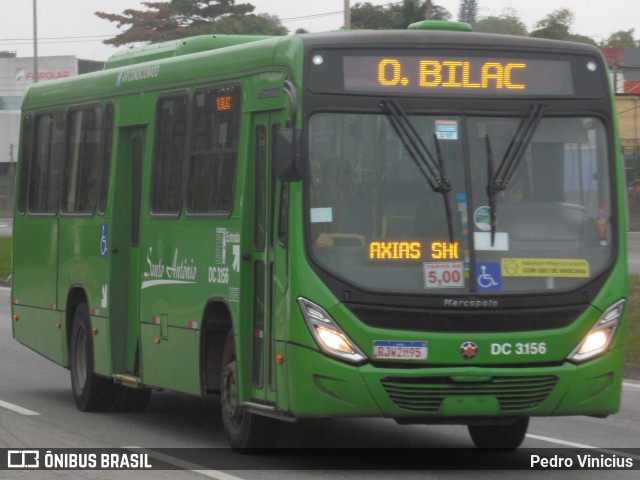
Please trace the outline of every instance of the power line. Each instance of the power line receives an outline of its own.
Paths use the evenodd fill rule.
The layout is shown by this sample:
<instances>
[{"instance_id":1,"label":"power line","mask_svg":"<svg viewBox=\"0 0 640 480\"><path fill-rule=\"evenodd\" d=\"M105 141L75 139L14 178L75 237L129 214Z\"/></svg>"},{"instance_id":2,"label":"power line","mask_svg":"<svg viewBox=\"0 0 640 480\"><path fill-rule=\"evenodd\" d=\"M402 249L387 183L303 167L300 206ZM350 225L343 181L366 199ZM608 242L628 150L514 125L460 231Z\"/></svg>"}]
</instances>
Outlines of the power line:
<instances>
[{"instance_id":1,"label":"power line","mask_svg":"<svg viewBox=\"0 0 640 480\"><path fill-rule=\"evenodd\" d=\"M46 44L55 43L75 43L92 39L99 39L110 38L119 34L118 32L114 34L102 35L70 36L56 37L43 37L38 39L38 42ZM337 15L344 15L344 10L329 12L319 13L281 19L278 20L282 23L302 20L311 19ZM34 40L31 38L8 38L4 39L0 38L0 46L5 45L22 45L31 44ZM383 7L400 4L403 4L402 0L395 2L391 2L378 6Z\"/></svg>"},{"instance_id":2,"label":"power line","mask_svg":"<svg viewBox=\"0 0 640 480\"><path fill-rule=\"evenodd\" d=\"M292 17L285 19L280 19L281 23L307 19L317 18L327 16L339 15L343 15L344 11L340 10L342 11L329 12L325 13L308 15L296 17Z\"/></svg>"},{"instance_id":3,"label":"power line","mask_svg":"<svg viewBox=\"0 0 640 480\"><path fill-rule=\"evenodd\" d=\"M80 39L82 37L78 37L79 39L75 40L53 40L44 41L38 40L38 44L59 44L72 43L93 42L97 42L102 40L96 39L88 39L92 37L88 37L85 39ZM28 41L25 39L24 41L5 43L0 39L0 46L5 47L9 47L15 45L31 45L34 40ZM116 35L108 35L106 36L101 36L101 38L110 38Z\"/></svg>"},{"instance_id":4,"label":"power line","mask_svg":"<svg viewBox=\"0 0 640 480\"><path fill-rule=\"evenodd\" d=\"M309 19L321 17L325 16L342 15L344 14L344 9L339 11L332 12L313 14L296 17L292 17L284 19L280 19L281 23L294 21L299 20ZM381 7L385 7L393 5L402 4L402 1L397 1L395 2L390 2L385 4L379 5L375 5Z\"/></svg>"},{"instance_id":5,"label":"power line","mask_svg":"<svg viewBox=\"0 0 640 480\"><path fill-rule=\"evenodd\" d=\"M37 40L54 40L75 39L79 39L96 38L105 37L111 35L94 35L90 36L76 36L54 37L42 37ZM8 39L0 39L0 42L13 41L19 41L32 40L32 38L10 38Z\"/></svg>"}]
</instances>

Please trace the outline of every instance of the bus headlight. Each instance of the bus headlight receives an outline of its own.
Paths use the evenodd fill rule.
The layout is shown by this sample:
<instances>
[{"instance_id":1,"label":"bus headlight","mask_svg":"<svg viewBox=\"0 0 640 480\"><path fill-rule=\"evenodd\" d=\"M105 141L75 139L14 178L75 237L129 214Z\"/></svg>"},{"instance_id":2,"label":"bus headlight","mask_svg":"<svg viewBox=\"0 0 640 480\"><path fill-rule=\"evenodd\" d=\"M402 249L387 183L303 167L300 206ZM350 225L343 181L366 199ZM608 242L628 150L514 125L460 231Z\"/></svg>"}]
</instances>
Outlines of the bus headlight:
<instances>
[{"instance_id":1,"label":"bus headlight","mask_svg":"<svg viewBox=\"0 0 640 480\"><path fill-rule=\"evenodd\" d=\"M331 356L354 363L360 363L367 359L362 352L323 308L310 301L300 297L298 303L306 323L314 339L323 352Z\"/></svg>"},{"instance_id":2,"label":"bus headlight","mask_svg":"<svg viewBox=\"0 0 640 480\"><path fill-rule=\"evenodd\" d=\"M604 312L594 326L567 359L579 363L591 359L605 352L609 347L615 335L616 331L623 316L626 300L623 299L614 304Z\"/></svg>"}]
</instances>

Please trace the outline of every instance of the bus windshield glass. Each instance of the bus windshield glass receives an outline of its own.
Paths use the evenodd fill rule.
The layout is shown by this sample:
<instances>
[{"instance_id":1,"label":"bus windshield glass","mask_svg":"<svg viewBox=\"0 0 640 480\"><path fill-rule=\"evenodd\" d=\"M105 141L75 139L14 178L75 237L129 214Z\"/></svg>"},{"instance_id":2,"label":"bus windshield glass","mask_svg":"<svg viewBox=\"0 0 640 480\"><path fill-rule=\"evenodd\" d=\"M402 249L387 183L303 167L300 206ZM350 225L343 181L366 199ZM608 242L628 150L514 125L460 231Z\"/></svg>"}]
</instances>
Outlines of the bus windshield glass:
<instances>
[{"instance_id":1,"label":"bus windshield glass","mask_svg":"<svg viewBox=\"0 0 640 480\"><path fill-rule=\"evenodd\" d=\"M348 283L369 291L395 292L399 294L500 292L519 293L577 289L602 272L613 260L611 214L610 161L604 125L597 117L546 117L542 109L516 116L460 116L403 114L406 122L400 123L391 111L378 114L315 113L309 123L308 209L307 214L309 251L318 267Z\"/></svg>"}]
</instances>

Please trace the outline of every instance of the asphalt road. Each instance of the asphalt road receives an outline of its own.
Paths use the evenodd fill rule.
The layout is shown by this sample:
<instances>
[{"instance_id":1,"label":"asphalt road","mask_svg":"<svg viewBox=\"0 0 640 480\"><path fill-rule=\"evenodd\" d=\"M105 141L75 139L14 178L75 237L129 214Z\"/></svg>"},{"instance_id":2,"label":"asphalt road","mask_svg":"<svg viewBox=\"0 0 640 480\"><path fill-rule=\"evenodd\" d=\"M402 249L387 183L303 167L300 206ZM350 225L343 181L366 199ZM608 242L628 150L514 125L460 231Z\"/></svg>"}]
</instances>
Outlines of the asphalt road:
<instances>
[{"instance_id":1,"label":"asphalt road","mask_svg":"<svg viewBox=\"0 0 640 480\"><path fill-rule=\"evenodd\" d=\"M628 254L628 261L629 273L640 274L640 232L630 232L628 235L628 242L627 246Z\"/></svg>"},{"instance_id":2,"label":"asphalt road","mask_svg":"<svg viewBox=\"0 0 640 480\"><path fill-rule=\"evenodd\" d=\"M306 422L284 426L277 447L289 448L306 447L305 454L297 454L286 449L285 453L242 457L225 450L210 450L226 458L220 464L222 468L202 465L196 451L186 450L166 453L162 448L221 448L225 446L217 401L168 392L154 392L148 410L142 413L84 413L76 410L71 394L68 372L24 347L11 338L9 289L0 288L0 448L103 448L142 447L153 460L183 467L182 471L140 471L134 472L84 471L80 472L48 471L29 472L0 471L0 479L43 478L170 479L216 478L220 480L352 478L386 479L390 477L414 479L468 478L471 473L473 477L496 479L504 477L504 472L486 471L465 472L454 469L463 467L464 457L449 454L444 458L445 470L419 471L405 469L407 454L419 458L435 450L405 450L431 448L470 448L472 444L464 426L399 426L389 420L354 419ZM533 419L523 448L579 449L594 446L623 456L623 450L640 447L640 382L624 381L622 411L606 419L575 417ZM366 450L353 450L359 469L335 470L350 457L350 453L327 459L327 471L318 459L331 454L322 448L375 448L376 462L384 461L386 470L367 470ZM562 471L561 478L599 479L603 478L638 479L638 471ZM518 471L509 473L509 478L540 478L540 471ZM313 467L308 467L300 456L314 455ZM640 463L640 452L636 450L634 460ZM288 470L295 464L302 470Z\"/></svg>"},{"instance_id":3,"label":"asphalt road","mask_svg":"<svg viewBox=\"0 0 640 480\"><path fill-rule=\"evenodd\" d=\"M8 237L12 236L12 219L8 218L0 218L0 237Z\"/></svg>"}]
</instances>

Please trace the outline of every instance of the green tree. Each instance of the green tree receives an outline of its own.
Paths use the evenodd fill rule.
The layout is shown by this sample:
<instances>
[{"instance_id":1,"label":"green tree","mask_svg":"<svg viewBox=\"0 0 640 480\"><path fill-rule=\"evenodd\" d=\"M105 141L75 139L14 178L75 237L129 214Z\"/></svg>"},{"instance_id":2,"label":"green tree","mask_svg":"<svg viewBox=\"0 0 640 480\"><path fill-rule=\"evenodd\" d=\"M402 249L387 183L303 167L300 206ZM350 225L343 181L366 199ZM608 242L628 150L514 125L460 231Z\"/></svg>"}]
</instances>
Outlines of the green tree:
<instances>
[{"instance_id":1,"label":"green tree","mask_svg":"<svg viewBox=\"0 0 640 480\"><path fill-rule=\"evenodd\" d=\"M511 10L499 16L490 16L482 18L475 23L474 27L474 31L488 33L492 33L509 35L526 36L528 35L527 27L520 19L514 10Z\"/></svg>"},{"instance_id":2,"label":"green tree","mask_svg":"<svg viewBox=\"0 0 640 480\"><path fill-rule=\"evenodd\" d=\"M634 34L635 28L627 31L618 31L611 34L608 39L601 43L600 47L617 48L633 48L640 45L640 41L636 42L634 39Z\"/></svg>"},{"instance_id":3,"label":"green tree","mask_svg":"<svg viewBox=\"0 0 640 480\"><path fill-rule=\"evenodd\" d=\"M100 18L117 23L118 28L128 27L125 31L112 38L106 40L102 43L118 46L139 42L159 42L196 35L218 33L269 34L284 34L288 31L281 26L279 18L268 15L253 15L254 6L250 4L235 4L235 0L171 0L167 2L141 2L148 10L125 9L121 14L101 12L94 13Z\"/></svg>"},{"instance_id":4,"label":"green tree","mask_svg":"<svg viewBox=\"0 0 640 480\"><path fill-rule=\"evenodd\" d=\"M213 26L213 33L224 34L254 34L258 33L264 35L272 35L276 36L285 35L289 32L285 27L280 24L280 19L276 16L265 14L254 15L254 14L239 16L230 16L224 17L216 21Z\"/></svg>"},{"instance_id":5,"label":"green tree","mask_svg":"<svg viewBox=\"0 0 640 480\"><path fill-rule=\"evenodd\" d=\"M388 8L381 6L374 5L369 2L357 3L351 8L351 29L372 29L376 30L392 28L390 26L392 19Z\"/></svg>"},{"instance_id":6,"label":"green tree","mask_svg":"<svg viewBox=\"0 0 640 480\"><path fill-rule=\"evenodd\" d=\"M478 8L478 4L477 0L461 0L458 16L458 20L461 22L465 22L470 24L475 25L477 21Z\"/></svg>"},{"instance_id":7,"label":"green tree","mask_svg":"<svg viewBox=\"0 0 640 480\"><path fill-rule=\"evenodd\" d=\"M553 12L536 24L537 30L532 31L530 36L534 37L561 40L568 40L570 36L569 32L574 19L574 14L568 9L558 9Z\"/></svg>"},{"instance_id":8,"label":"green tree","mask_svg":"<svg viewBox=\"0 0 640 480\"><path fill-rule=\"evenodd\" d=\"M394 4L383 6L372 5L370 2L362 3L356 3L351 9L351 25L353 29L406 29L409 24L429 19L434 20L450 20L451 14L445 9L435 4L430 0L423 1L417 0L403 0L402 4Z\"/></svg>"},{"instance_id":9,"label":"green tree","mask_svg":"<svg viewBox=\"0 0 640 480\"><path fill-rule=\"evenodd\" d=\"M568 9L557 9L535 25L539 28L531 32L530 36L535 37L571 41L596 45L596 43L592 38L585 36L571 33L570 31L574 18L574 14Z\"/></svg>"},{"instance_id":10,"label":"green tree","mask_svg":"<svg viewBox=\"0 0 640 480\"><path fill-rule=\"evenodd\" d=\"M597 43L593 38L586 36L578 34L571 34L568 39L569 41L588 44L595 46L597 46Z\"/></svg>"}]
</instances>

